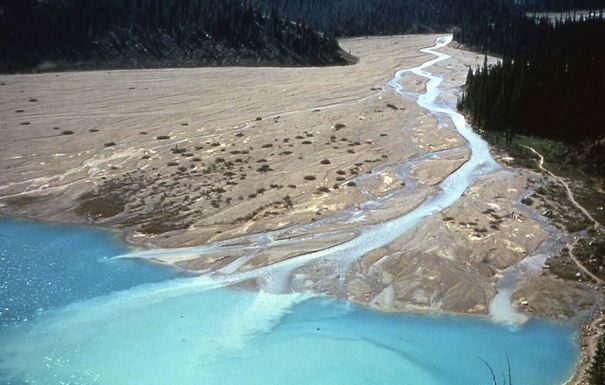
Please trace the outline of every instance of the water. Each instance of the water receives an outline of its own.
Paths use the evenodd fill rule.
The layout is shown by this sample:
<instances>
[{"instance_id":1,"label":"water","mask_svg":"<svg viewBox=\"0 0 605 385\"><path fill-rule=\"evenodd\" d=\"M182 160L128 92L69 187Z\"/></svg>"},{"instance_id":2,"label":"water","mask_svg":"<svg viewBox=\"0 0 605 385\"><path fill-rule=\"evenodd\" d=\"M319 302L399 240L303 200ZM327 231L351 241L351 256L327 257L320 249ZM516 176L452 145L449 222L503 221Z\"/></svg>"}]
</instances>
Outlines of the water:
<instances>
[{"instance_id":1,"label":"water","mask_svg":"<svg viewBox=\"0 0 605 385\"><path fill-rule=\"evenodd\" d=\"M156 266L128 261L115 262L111 257L130 250L114 240L115 234L97 229L72 226L62 226L0 218L0 327L30 318L37 312L105 294L115 290L124 290L142 283L160 281L177 276L169 269L162 269Z\"/></svg>"},{"instance_id":2,"label":"water","mask_svg":"<svg viewBox=\"0 0 605 385\"><path fill-rule=\"evenodd\" d=\"M0 219L3 258L1 270L14 302L34 301L36 305L15 307L13 317L26 320L0 329L0 383L4 385L42 384L99 385L216 385L290 384L338 385L345 384L449 385L490 384L490 375L479 358L489 361L499 375L506 373L506 354L510 356L515 384L546 385L559 383L567 378L578 355L573 331L564 325L535 320L513 328L474 317L381 314L345 303L303 294L273 294L232 290L218 287L216 281L203 277L174 278L174 274L143 263L126 260L107 261L105 257L124 252L112 234L90 228L51 225ZM8 275L6 266L16 266L15 261L26 261L29 268ZM31 314L37 306L53 309ZM47 289L49 281L64 288ZM4 289L1 295L2 302L8 298ZM43 295L31 295L39 290Z\"/></svg>"}]
</instances>

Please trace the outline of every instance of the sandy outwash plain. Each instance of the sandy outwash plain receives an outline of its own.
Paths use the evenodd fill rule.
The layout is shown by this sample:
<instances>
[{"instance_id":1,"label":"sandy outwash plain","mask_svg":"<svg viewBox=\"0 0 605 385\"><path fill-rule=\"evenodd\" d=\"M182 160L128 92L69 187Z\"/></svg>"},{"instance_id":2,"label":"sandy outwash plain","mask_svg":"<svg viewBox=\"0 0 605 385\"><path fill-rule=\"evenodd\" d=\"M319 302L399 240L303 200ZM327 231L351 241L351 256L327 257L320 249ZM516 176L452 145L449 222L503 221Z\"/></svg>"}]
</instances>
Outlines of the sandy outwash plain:
<instances>
[{"instance_id":1,"label":"sandy outwash plain","mask_svg":"<svg viewBox=\"0 0 605 385\"><path fill-rule=\"evenodd\" d=\"M355 236L360 227L390 219L410 211L437 188L437 184L469 158L464 139L453 130L451 122L437 118L418 106L413 98L403 98L385 85L397 69L417 66L432 57L417 50L434 44L435 34L342 40L341 45L361 60L355 66L320 68L216 68L77 72L0 76L0 208L5 214L67 223L92 223L124 230L129 243L152 248L192 246L303 224L311 224L374 199L381 202L358 222L328 222L288 236L300 239L286 247L270 247L257 252L238 267L241 272L341 243ZM550 233L531 209L516 202L536 175L507 168L478 179L454 206L422 222L418 227L382 249L374 250L354 263L346 278L344 294L328 266L302 266L303 279L293 282L293 286L350 298L386 310L443 310L468 313L487 313L499 273L535 253ZM530 304L532 313L565 318L592 307L599 297L586 283L561 281L544 269L525 278L514 299L526 302L525 288L556 288L568 294ZM430 69L444 77L442 100L451 102L457 98L469 67L479 65L484 57L467 51L445 48L452 58ZM242 253L213 253L165 257L162 261L195 271L217 270L242 257ZM410 75L400 81L411 93L423 93L425 79ZM443 150L442 154L423 158L423 154Z\"/></svg>"}]
</instances>

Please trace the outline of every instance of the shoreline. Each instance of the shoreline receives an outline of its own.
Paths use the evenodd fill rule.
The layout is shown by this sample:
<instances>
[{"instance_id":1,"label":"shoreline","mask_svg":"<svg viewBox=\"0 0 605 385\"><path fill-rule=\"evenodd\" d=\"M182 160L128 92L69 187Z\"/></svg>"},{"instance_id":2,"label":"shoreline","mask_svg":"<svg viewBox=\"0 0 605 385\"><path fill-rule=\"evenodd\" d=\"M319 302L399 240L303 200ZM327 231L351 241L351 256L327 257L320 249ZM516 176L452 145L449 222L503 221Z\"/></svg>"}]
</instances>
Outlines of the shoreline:
<instances>
[{"instance_id":1,"label":"shoreline","mask_svg":"<svg viewBox=\"0 0 605 385\"><path fill-rule=\"evenodd\" d=\"M605 332L605 304L602 304L594 310L592 315L584 322L578 331L578 335L576 339L579 349L580 355L573 373L567 381L561 385L589 385L586 381L588 377L588 371L591 365L596 352L596 347L599 339Z\"/></svg>"}]
</instances>

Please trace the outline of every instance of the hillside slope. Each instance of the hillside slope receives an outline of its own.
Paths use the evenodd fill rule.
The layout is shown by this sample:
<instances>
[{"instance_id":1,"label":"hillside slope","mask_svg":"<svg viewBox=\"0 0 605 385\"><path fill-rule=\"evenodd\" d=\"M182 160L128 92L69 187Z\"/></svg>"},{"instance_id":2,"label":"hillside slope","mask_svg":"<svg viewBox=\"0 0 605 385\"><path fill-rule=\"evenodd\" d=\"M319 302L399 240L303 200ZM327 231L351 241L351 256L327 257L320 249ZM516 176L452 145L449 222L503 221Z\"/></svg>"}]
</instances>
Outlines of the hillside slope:
<instances>
[{"instance_id":1,"label":"hillside slope","mask_svg":"<svg viewBox=\"0 0 605 385\"><path fill-rule=\"evenodd\" d=\"M32 0L8 0L0 4L0 72L14 72L73 69L159 67L221 65L345 65L354 60L341 50L335 40L319 34L303 23L296 23L283 19L275 12L261 12L251 6L230 0L55 0L44 1Z\"/></svg>"}]
</instances>

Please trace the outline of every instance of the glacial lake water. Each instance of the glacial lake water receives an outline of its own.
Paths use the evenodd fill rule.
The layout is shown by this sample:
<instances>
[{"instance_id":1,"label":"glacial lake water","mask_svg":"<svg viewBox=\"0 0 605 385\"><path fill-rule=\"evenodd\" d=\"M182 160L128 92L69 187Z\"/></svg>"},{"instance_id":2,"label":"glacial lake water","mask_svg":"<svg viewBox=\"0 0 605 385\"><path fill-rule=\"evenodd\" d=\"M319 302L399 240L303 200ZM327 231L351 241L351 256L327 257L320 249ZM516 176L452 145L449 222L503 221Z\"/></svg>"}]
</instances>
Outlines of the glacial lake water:
<instances>
[{"instance_id":1,"label":"glacial lake water","mask_svg":"<svg viewBox=\"0 0 605 385\"><path fill-rule=\"evenodd\" d=\"M561 324L542 320L532 320L517 327L496 324L478 317L399 314L382 314L344 302L298 294L277 295L226 289L203 277L184 277L166 268L128 259L111 260L111 256L123 254L126 250L113 233L87 227L63 226L0 218L0 302L2 325L0 329L0 383L4 385L44 384L161 385L261 384L390 385L491 385L491 377L481 359L492 365L500 381L506 373L506 356L511 360L513 385L555 385L567 379L579 357L573 330Z\"/></svg>"}]
</instances>

